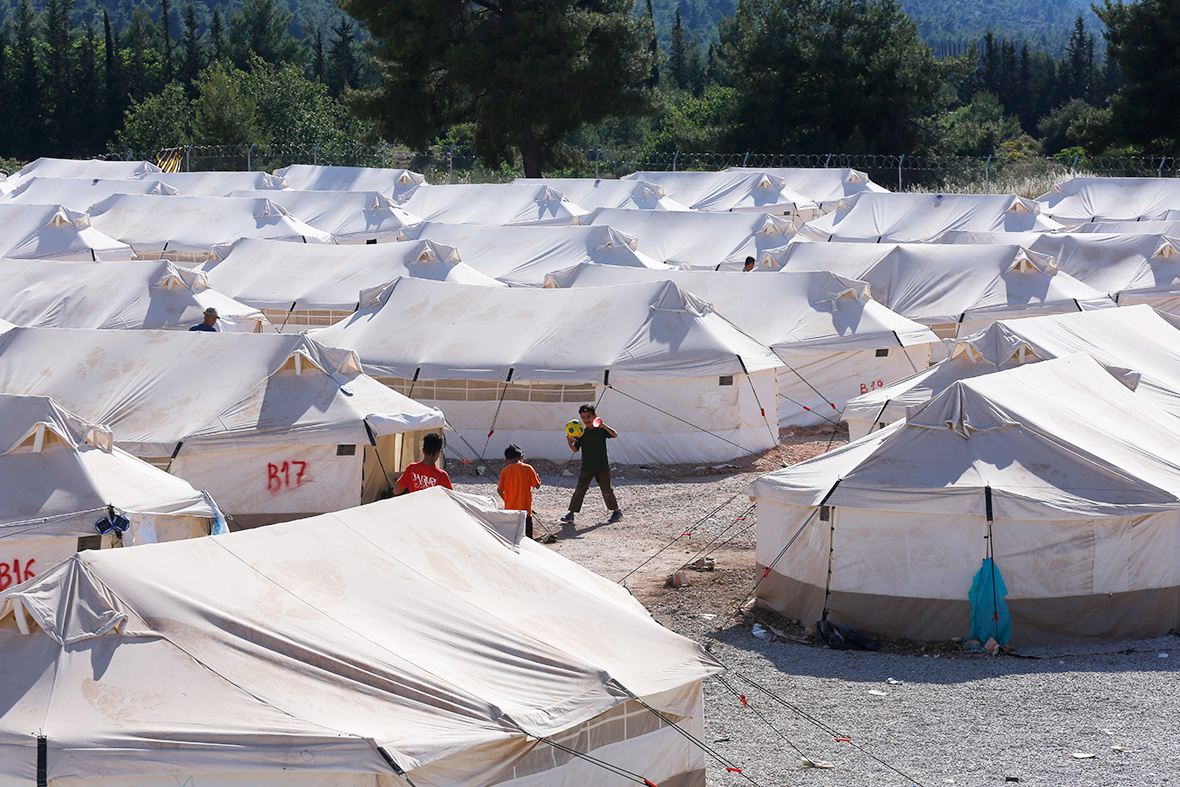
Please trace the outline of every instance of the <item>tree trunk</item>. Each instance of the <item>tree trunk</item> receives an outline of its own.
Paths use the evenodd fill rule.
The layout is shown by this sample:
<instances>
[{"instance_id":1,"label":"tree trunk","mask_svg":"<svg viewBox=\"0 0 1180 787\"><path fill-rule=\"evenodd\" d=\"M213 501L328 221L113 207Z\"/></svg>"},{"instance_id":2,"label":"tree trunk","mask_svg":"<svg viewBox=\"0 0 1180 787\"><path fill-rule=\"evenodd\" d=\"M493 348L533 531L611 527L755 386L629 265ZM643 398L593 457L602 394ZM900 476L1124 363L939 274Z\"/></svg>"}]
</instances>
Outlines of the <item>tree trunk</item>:
<instances>
[{"instance_id":1,"label":"tree trunk","mask_svg":"<svg viewBox=\"0 0 1180 787\"><path fill-rule=\"evenodd\" d=\"M524 177L529 178L542 178L541 157L540 152L537 145L530 140L522 141L521 149Z\"/></svg>"}]
</instances>

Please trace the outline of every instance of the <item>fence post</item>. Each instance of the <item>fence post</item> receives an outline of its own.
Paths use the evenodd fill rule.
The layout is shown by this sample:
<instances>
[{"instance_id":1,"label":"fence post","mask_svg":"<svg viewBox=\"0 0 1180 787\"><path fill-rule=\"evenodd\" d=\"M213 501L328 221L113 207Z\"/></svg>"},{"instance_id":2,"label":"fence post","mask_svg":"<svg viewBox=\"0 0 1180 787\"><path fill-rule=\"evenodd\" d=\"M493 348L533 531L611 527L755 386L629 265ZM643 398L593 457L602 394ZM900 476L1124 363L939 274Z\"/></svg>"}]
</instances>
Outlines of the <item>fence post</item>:
<instances>
[{"instance_id":1,"label":"fence post","mask_svg":"<svg viewBox=\"0 0 1180 787\"><path fill-rule=\"evenodd\" d=\"M453 185L453 154L455 145L453 142L448 153L448 183Z\"/></svg>"},{"instance_id":2,"label":"fence post","mask_svg":"<svg viewBox=\"0 0 1180 787\"><path fill-rule=\"evenodd\" d=\"M675 151L672 164L672 172L676 173L677 169L677 160L679 155L679 151Z\"/></svg>"},{"instance_id":3,"label":"fence post","mask_svg":"<svg viewBox=\"0 0 1180 787\"><path fill-rule=\"evenodd\" d=\"M1076 165L1079 158L1081 154L1076 154L1071 165L1071 177L1076 177Z\"/></svg>"},{"instance_id":4,"label":"fence post","mask_svg":"<svg viewBox=\"0 0 1180 787\"><path fill-rule=\"evenodd\" d=\"M186 172L191 172L190 159L190 154L192 146L190 145L185 148L185 166Z\"/></svg>"},{"instance_id":5,"label":"fence post","mask_svg":"<svg viewBox=\"0 0 1180 787\"><path fill-rule=\"evenodd\" d=\"M1165 157L1161 157L1161 161L1159 167L1157 171L1157 177L1162 177L1162 170L1166 161L1166 155Z\"/></svg>"},{"instance_id":6,"label":"fence post","mask_svg":"<svg viewBox=\"0 0 1180 787\"><path fill-rule=\"evenodd\" d=\"M252 171L252 152L255 146L253 142L247 152L247 171Z\"/></svg>"},{"instance_id":7,"label":"fence post","mask_svg":"<svg viewBox=\"0 0 1180 787\"><path fill-rule=\"evenodd\" d=\"M742 167L744 168L747 166L748 160L750 154L751 153L747 152L744 157Z\"/></svg>"},{"instance_id":8,"label":"fence post","mask_svg":"<svg viewBox=\"0 0 1180 787\"><path fill-rule=\"evenodd\" d=\"M985 162L985 193L990 195L990 174L989 172L990 162L992 158L992 154L989 154Z\"/></svg>"},{"instance_id":9,"label":"fence post","mask_svg":"<svg viewBox=\"0 0 1180 787\"><path fill-rule=\"evenodd\" d=\"M829 169L830 161L831 159L833 154L829 153L826 158L824 167Z\"/></svg>"},{"instance_id":10,"label":"fence post","mask_svg":"<svg viewBox=\"0 0 1180 787\"><path fill-rule=\"evenodd\" d=\"M601 153L601 148L596 150L595 167L595 180L599 179L599 164Z\"/></svg>"},{"instance_id":11,"label":"fence post","mask_svg":"<svg viewBox=\"0 0 1180 787\"><path fill-rule=\"evenodd\" d=\"M900 193L902 190L902 165L905 158L905 154L901 154L898 165L898 192Z\"/></svg>"},{"instance_id":12,"label":"fence post","mask_svg":"<svg viewBox=\"0 0 1180 787\"><path fill-rule=\"evenodd\" d=\"M124 159L128 161L132 160L133 155L133 151L129 149L127 152L126 159Z\"/></svg>"}]
</instances>

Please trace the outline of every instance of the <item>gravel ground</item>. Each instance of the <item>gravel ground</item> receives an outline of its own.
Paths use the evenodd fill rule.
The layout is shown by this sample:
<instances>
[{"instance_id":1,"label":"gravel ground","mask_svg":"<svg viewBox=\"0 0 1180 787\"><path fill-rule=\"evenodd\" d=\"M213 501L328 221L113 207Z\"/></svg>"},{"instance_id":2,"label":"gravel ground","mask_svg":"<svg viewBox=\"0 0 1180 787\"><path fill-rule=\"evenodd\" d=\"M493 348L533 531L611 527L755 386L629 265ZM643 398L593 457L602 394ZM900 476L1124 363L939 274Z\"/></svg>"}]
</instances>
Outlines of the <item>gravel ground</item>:
<instances>
[{"instance_id":1,"label":"gravel ground","mask_svg":"<svg viewBox=\"0 0 1180 787\"><path fill-rule=\"evenodd\" d=\"M763 612L736 612L755 586L755 513L743 490L757 475L846 443L847 437L816 430L784 431L780 450L718 466L625 466L614 470L615 486L625 520L608 525L600 494L592 487L575 527L561 527L556 518L565 512L575 479L553 463L535 462L544 484L534 497L536 533L554 532L556 551L629 588L662 625L705 644L731 671L706 683L706 743L745 771L741 776L711 763L708 784L805 785L819 787L875 785L992 785L1010 783L1041 785L1180 785L1180 638L1026 650L1019 656L984 656L956 644L885 641L880 652L833 652L805 635L802 628ZM468 465L449 466L457 490L493 495L501 463L492 463L482 478ZM689 585L675 590L664 585L667 576L703 554L715 558L716 571L688 571ZM750 633L755 620L783 634L763 641ZM833 764L835 769L802 768L803 756ZM728 687L745 694L750 707L744 707Z\"/></svg>"}]
</instances>

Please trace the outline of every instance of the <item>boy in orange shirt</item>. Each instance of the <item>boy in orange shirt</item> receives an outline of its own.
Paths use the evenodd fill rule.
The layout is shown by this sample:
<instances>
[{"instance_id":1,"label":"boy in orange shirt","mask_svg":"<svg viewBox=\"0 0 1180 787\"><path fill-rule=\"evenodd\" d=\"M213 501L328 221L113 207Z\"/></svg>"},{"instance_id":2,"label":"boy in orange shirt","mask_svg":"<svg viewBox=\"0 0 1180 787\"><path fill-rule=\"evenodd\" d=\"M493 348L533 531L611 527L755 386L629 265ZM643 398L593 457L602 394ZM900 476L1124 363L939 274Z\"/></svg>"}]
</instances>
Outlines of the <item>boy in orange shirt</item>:
<instances>
[{"instance_id":1,"label":"boy in orange shirt","mask_svg":"<svg viewBox=\"0 0 1180 787\"><path fill-rule=\"evenodd\" d=\"M532 501L532 489L541 487L541 483L538 475L532 466L523 462L523 452L519 446L511 444L504 451L505 458L508 463L500 474L497 492L502 499L506 510L522 510L526 512L526 528L525 533L528 538L533 538L533 526L531 513Z\"/></svg>"}]
</instances>

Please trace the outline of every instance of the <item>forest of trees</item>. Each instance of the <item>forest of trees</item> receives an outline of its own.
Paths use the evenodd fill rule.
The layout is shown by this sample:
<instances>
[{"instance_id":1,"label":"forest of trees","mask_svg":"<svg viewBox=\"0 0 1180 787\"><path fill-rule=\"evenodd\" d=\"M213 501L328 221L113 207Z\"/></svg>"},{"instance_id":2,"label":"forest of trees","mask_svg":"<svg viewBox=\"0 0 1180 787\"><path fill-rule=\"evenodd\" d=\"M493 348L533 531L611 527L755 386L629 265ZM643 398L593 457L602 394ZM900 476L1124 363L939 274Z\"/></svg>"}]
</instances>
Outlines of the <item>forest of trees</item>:
<instances>
[{"instance_id":1,"label":"forest of trees","mask_svg":"<svg viewBox=\"0 0 1180 787\"><path fill-rule=\"evenodd\" d=\"M69 0L48 0L40 12L22 0L0 34L0 158L20 162L44 155L77 157L135 150L141 155L172 146L234 144L342 146L383 141L419 148L434 144L467 146L489 163L522 157L531 175L560 161L562 150L599 147L642 151L941 154L974 156L1091 153L1175 153L1176 88L1152 83L1180 54L1169 49L1180 24L1167 0L1098 8L1105 32L1095 31L1078 16L1060 58L1026 42L989 34L952 56L941 56L918 38L916 26L895 0L739 0L711 38L692 34L678 9L666 31L658 31L650 0L632 15L629 0L539 0L531 14L511 16L512 3L480 2L466 21L444 18L451 4L395 0L402 14L387 14L391 0L344 0L349 15L296 39L294 19L272 0L247 0L224 17L217 9L203 22L192 5L135 10L125 24L77 22ZM564 47L534 46L536 41L567 41ZM504 19L497 29L479 9Z\"/></svg>"}]
</instances>

